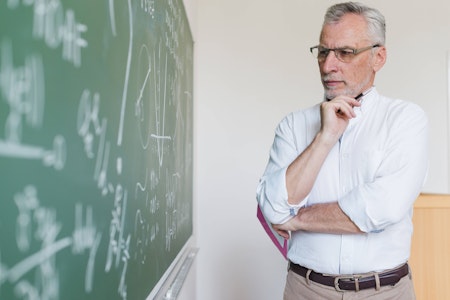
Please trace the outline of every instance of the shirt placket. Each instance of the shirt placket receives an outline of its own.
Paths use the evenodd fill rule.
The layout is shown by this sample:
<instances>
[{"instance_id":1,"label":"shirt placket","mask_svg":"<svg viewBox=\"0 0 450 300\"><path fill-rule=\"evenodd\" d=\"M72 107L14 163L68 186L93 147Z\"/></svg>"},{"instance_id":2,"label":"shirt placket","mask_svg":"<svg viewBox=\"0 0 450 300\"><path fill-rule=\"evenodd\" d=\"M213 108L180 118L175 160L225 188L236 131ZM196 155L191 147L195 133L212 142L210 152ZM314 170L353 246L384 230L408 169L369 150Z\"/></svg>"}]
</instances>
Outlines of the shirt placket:
<instances>
[{"instance_id":1,"label":"shirt placket","mask_svg":"<svg viewBox=\"0 0 450 300\"><path fill-rule=\"evenodd\" d=\"M347 142L349 133L347 132L351 130L347 130L339 140L339 182L340 186L339 193L339 197L341 197L349 192L351 188L351 153L350 151L351 147L349 147ZM341 243L339 261L339 269L341 274L352 274L354 260L353 262L354 241L350 235L341 235Z\"/></svg>"}]
</instances>

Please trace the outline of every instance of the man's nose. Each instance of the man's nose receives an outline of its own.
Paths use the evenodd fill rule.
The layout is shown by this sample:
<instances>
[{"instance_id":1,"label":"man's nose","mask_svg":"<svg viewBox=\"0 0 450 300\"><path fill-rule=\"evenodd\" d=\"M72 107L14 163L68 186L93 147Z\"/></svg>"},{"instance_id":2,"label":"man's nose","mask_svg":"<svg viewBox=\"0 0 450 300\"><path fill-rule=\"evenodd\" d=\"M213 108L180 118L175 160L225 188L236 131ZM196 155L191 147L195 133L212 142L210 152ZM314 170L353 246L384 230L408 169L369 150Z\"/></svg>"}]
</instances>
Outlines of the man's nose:
<instances>
[{"instance_id":1,"label":"man's nose","mask_svg":"<svg viewBox=\"0 0 450 300\"><path fill-rule=\"evenodd\" d=\"M339 63L339 61L336 56L336 54L334 50L330 50L328 54L325 58L321 64L321 67L324 72L327 73L337 70L337 67Z\"/></svg>"}]
</instances>

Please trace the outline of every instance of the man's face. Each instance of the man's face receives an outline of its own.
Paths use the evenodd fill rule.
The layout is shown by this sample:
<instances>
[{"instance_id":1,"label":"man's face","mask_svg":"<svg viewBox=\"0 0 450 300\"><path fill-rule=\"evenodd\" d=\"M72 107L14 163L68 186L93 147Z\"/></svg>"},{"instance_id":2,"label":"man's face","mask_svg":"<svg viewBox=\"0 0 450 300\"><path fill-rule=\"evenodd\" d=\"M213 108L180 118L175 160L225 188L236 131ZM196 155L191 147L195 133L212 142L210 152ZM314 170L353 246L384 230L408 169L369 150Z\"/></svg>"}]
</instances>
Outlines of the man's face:
<instances>
[{"instance_id":1,"label":"man's face","mask_svg":"<svg viewBox=\"0 0 450 300\"><path fill-rule=\"evenodd\" d=\"M385 57L381 57L383 60L381 66L379 66L380 58L380 49L385 56L385 48L381 47L359 53L349 62L343 62L337 59L333 50L329 53L325 60L319 61L319 65L322 83L324 87L326 98L331 99L337 96L342 95L353 97L368 89L373 85L375 74L381 67L384 62ZM348 14L343 16L338 23L325 25L322 29L320 40L320 45L327 48L349 48L358 49L370 46L374 43L370 41L367 35L367 26L363 17L353 14Z\"/></svg>"}]
</instances>

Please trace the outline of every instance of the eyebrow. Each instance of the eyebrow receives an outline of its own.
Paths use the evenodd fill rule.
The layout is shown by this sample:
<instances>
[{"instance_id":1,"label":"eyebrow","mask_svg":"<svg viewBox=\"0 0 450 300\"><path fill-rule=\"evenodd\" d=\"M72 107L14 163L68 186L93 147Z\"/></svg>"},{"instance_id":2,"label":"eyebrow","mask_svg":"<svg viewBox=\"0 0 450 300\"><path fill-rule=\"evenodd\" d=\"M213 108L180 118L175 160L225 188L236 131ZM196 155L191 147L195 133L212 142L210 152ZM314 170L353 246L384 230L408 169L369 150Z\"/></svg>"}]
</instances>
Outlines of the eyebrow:
<instances>
[{"instance_id":1,"label":"eyebrow","mask_svg":"<svg viewBox=\"0 0 450 300\"><path fill-rule=\"evenodd\" d=\"M319 46L324 48L331 49L347 49L345 48L349 49L347 48L352 49L357 49L357 47L345 45L346 46L342 46L331 48L330 48L326 46L319 44Z\"/></svg>"}]
</instances>

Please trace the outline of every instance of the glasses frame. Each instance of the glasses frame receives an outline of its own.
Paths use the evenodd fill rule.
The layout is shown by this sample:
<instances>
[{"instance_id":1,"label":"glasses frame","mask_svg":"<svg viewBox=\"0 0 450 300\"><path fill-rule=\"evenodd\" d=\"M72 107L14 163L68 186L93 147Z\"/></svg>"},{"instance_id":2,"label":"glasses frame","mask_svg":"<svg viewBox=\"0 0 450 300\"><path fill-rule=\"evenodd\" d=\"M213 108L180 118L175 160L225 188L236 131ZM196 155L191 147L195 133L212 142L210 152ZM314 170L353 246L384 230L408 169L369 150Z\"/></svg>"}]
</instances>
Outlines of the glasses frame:
<instances>
[{"instance_id":1,"label":"glasses frame","mask_svg":"<svg viewBox=\"0 0 450 300\"><path fill-rule=\"evenodd\" d=\"M321 51L317 53L316 59L320 62L321 62L325 61L328 56L328 55L332 50L334 53L336 58L340 61L346 63L350 62L356 55L368 50L376 48L382 46L379 44L375 44L373 45L357 49L352 48L348 47L334 48L328 48L318 45L311 47L310 48L310 52L313 54L314 49L318 49L321 48ZM345 52L343 51L348 52L353 54L353 55L350 60L343 60L339 53ZM318 57L323 50L324 54L323 57Z\"/></svg>"}]
</instances>

